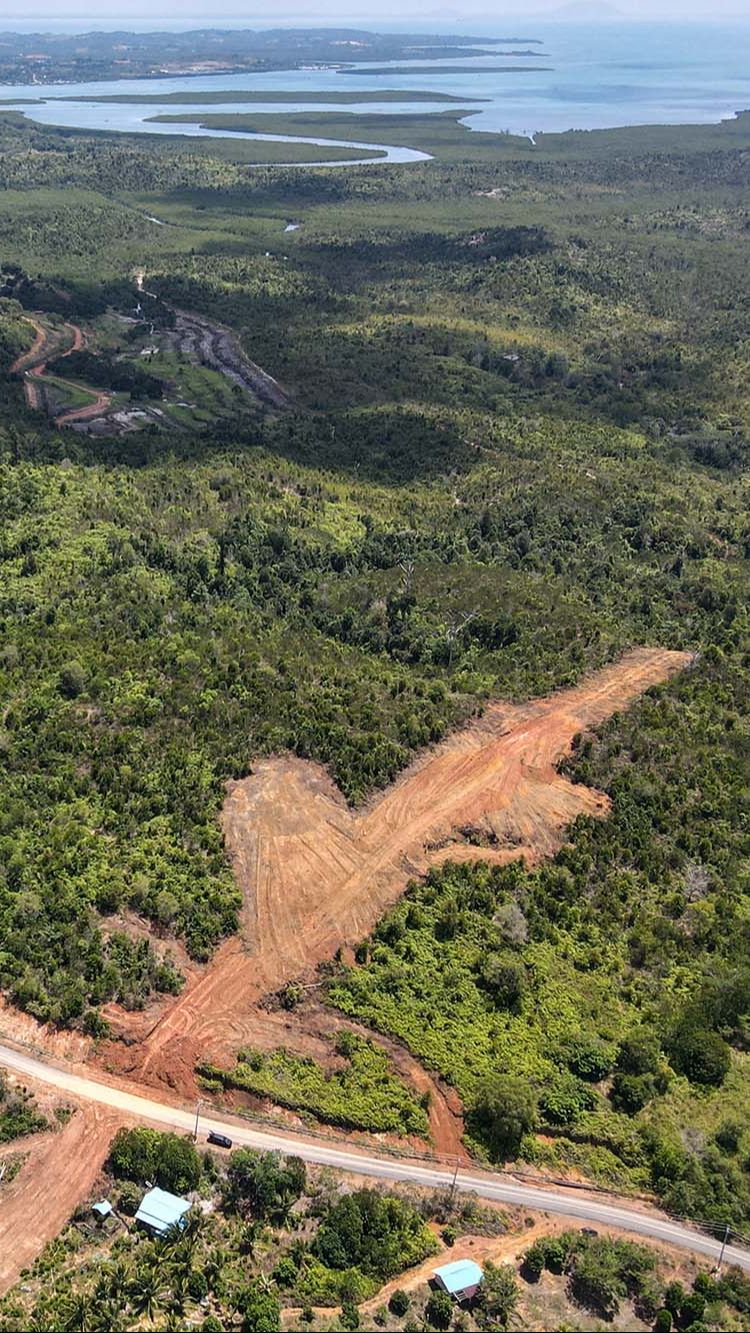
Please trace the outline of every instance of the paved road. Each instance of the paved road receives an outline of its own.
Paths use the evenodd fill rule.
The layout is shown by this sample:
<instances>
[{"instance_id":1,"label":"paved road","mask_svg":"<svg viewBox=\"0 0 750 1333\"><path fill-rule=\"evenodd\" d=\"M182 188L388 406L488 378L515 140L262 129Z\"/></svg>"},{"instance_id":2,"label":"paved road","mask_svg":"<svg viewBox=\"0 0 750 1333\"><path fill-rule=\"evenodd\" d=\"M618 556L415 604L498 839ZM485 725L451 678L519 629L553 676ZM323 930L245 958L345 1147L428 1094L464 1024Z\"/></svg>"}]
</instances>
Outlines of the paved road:
<instances>
[{"instance_id":1,"label":"paved road","mask_svg":"<svg viewBox=\"0 0 750 1333\"><path fill-rule=\"evenodd\" d=\"M456 1183L461 1191L472 1191L487 1199L562 1215L590 1224L616 1227L717 1259L721 1248L716 1239L649 1212L603 1202L574 1190L547 1190L523 1184L505 1176L460 1170ZM228 1135L236 1145L295 1154L307 1161L385 1180L401 1181L433 1188L452 1184L454 1170L413 1159L373 1155L326 1141L311 1141L289 1134L276 1134L250 1128L246 1123L228 1119L219 1120L200 1115L201 1137L212 1130ZM18 1074L50 1084L75 1097L97 1101L136 1118L172 1129L193 1132L195 1111L166 1105L48 1063L0 1044L0 1064ZM739 1265L750 1273L750 1251L727 1245L724 1262Z\"/></svg>"}]
</instances>

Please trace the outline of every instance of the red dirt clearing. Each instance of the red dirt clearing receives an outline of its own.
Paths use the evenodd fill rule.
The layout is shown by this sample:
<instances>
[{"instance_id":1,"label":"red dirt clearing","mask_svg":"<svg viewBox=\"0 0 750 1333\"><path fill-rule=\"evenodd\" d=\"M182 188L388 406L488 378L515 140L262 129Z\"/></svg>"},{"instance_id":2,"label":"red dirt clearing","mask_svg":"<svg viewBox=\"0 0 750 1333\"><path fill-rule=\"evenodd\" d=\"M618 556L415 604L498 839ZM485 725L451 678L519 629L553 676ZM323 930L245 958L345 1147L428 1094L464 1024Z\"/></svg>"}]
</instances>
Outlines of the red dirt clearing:
<instances>
[{"instance_id":1,"label":"red dirt clearing","mask_svg":"<svg viewBox=\"0 0 750 1333\"><path fill-rule=\"evenodd\" d=\"M602 793L572 783L555 771L576 733L596 726L689 663L691 654L639 647L575 687L523 705L491 704L482 718L418 758L391 787L361 812L352 812L322 766L287 756L262 760L249 778L230 783L221 821L244 903L240 935L223 943L211 963L134 1048L107 1053L144 1080L190 1088L196 1060L230 1058L244 1042L252 1041L258 1001L291 979L311 975L318 964L365 936L403 891L408 880L444 859L489 859L499 863L522 855L531 861L554 854L562 844L566 827L578 814L605 816L609 803ZM493 839L487 850L458 840L461 829L479 830Z\"/></svg>"},{"instance_id":2,"label":"red dirt clearing","mask_svg":"<svg viewBox=\"0 0 750 1333\"><path fill-rule=\"evenodd\" d=\"M21 1139L12 1145L30 1153L18 1175L0 1194L0 1294L17 1280L22 1269L32 1263L44 1245L58 1235L74 1210L90 1193L108 1152L111 1136L127 1119L115 1111L92 1102L79 1108L61 1131Z\"/></svg>"}]
</instances>

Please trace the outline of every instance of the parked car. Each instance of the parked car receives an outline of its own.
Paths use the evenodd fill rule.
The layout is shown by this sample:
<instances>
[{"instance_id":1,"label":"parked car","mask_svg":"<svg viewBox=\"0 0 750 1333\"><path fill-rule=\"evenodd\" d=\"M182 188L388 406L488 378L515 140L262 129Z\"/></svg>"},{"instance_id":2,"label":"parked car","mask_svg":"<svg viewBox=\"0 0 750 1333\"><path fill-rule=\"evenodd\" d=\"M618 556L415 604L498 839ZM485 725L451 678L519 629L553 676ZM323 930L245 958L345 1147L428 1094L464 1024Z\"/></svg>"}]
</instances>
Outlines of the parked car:
<instances>
[{"instance_id":1,"label":"parked car","mask_svg":"<svg viewBox=\"0 0 750 1333\"><path fill-rule=\"evenodd\" d=\"M207 1136L208 1143L217 1146L227 1149L232 1149L232 1139L225 1135L214 1131L210 1131Z\"/></svg>"}]
</instances>

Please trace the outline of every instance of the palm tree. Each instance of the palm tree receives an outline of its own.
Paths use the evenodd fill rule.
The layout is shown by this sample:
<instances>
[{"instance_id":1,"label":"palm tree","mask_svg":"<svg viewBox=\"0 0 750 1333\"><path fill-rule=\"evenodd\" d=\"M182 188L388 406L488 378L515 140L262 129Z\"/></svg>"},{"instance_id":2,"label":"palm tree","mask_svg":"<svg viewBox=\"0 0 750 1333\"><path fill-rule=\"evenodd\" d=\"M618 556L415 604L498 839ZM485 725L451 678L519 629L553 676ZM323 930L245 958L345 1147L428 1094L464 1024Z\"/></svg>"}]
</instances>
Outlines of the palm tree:
<instances>
[{"instance_id":1,"label":"palm tree","mask_svg":"<svg viewBox=\"0 0 750 1333\"><path fill-rule=\"evenodd\" d=\"M88 1333L93 1327L91 1296L84 1292L73 1293L66 1301L61 1312L62 1317L61 1328L67 1333Z\"/></svg>"},{"instance_id":2,"label":"palm tree","mask_svg":"<svg viewBox=\"0 0 750 1333\"><path fill-rule=\"evenodd\" d=\"M205 1214L199 1208L193 1207L188 1214L185 1226L182 1231L182 1236L194 1243L204 1235L207 1229L208 1224L208 1220Z\"/></svg>"},{"instance_id":3,"label":"palm tree","mask_svg":"<svg viewBox=\"0 0 750 1333\"><path fill-rule=\"evenodd\" d=\"M135 1310L139 1314L144 1314L152 1321L163 1294L161 1281L157 1273L152 1268L137 1272L129 1285L128 1294Z\"/></svg>"},{"instance_id":4,"label":"palm tree","mask_svg":"<svg viewBox=\"0 0 750 1333\"><path fill-rule=\"evenodd\" d=\"M170 1281L168 1292L168 1307L171 1312L177 1314L183 1314L187 1298L189 1293L188 1288L188 1281L186 1275L180 1274Z\"/></svg>"},{"instance_id":5,"label":"palm tree","mask_svg":"<svg viewBox=\"0 0 750 1333\"><path fill-rule=\"evenodd\" d=\"M114 1330L122 1329L127 1321L124 1309L124 1303L116 1300L103 1300L94 1304L92 1311L92 1327L98 1333L110 1333Z\"/></svg>"},{"instance_id":6,"label":"palm tree","mask_svg":"<svg viewBox=\"0 0 750 1333\"><path fill-rule=\"evenodd\" d=\"M114 1301L123 1302L127 1290L130 1276L127 1266L121 1262L117 1262L112 1266L107 1275L108 1295Z\"/></svg>"},{"instance_id":7,"label":"palm tree","mask_svg":"<svg viewBox=\"0 0 750 1333\"><path fill-rule=\"evenodd\" d=\"M33 1310L29 1317L28 1327L29 1333L50 1333L53 1327L50 1313L36 1304ZM55 1327L60 1327L56 1319L55 1321Z\"/></svg>"}]
</instances>

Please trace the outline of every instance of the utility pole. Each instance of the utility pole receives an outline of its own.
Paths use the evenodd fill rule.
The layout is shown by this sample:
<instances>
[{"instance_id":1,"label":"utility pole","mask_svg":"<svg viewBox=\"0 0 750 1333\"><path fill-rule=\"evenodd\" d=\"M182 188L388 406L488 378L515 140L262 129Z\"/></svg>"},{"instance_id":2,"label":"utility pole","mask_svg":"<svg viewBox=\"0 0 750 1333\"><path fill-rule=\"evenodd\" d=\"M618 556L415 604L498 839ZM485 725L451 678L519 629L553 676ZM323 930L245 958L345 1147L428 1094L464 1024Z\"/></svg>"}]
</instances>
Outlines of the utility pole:
<instances>
[{"instance_id":1,"label":"utility pole","mask_svg":"<svg viewBox=\"0 0 750 1333\"><path fill-rule=\"evenodd\" d=\"M730 1225L726 1223L719 1257L716 1268L717 1277L720 1273L725 1251L728 1241L730 1233Z\"/></svg>"},{"instance_id":2,"label":"utility pole","mask_svg":"<svg viewBox=\"0 0 750 1333\"><path fill-rule=\"evenodd\" d=\"M449 1206L452 1210L454 1206L457 1186L457 1180L460 1162L459 1156L456 1156L455 1161L453 1177L450 1190L449 1201Z\"/></svg>"},{"instance_id":3,"label":"utility pole","mask_svg":"<svg viewBox=\"0 0 750 1333\"><path fill-rule=\"evenodd\" d=\"M201 1098L198 1096L196 1103L194 1134L194 1142L197 1142L198 1138L199 1115L201 1103Z\"/></svg>"}]
</instances>

